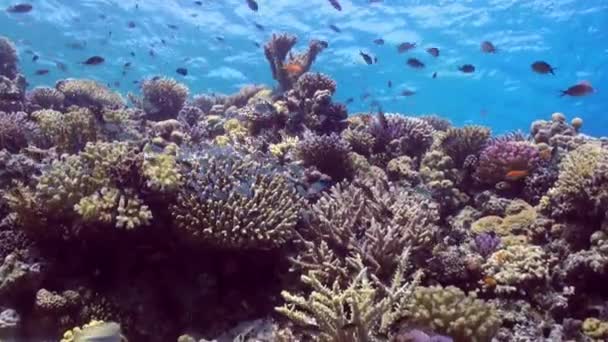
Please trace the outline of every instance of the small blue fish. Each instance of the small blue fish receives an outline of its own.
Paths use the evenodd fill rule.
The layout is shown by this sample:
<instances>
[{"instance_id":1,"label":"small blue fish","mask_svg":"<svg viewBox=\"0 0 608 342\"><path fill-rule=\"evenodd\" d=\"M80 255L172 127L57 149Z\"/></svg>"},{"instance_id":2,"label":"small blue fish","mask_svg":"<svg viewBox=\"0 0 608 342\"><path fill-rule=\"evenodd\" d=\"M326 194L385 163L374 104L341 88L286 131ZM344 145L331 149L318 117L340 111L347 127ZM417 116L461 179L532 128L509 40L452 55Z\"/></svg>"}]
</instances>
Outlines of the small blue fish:
<instances>
[{"instance_id":1,"label":"small blue fish","mask_svg":"<svg viewBox=\"0 0 608 342\"><path fill-rule=\"evenodd\" d=\"M246 0L248 6L251 10L256 12L258 11L259 7L256 1L254 0Z\"/></svg>"},{"instance_id":2,"label":"small blue fish","mask_svg":"<svg viewBox=\"0 0 608 342\"><path fill-rule=\"evenodd\" d=\"M10 6L6 9L7 12L12 13L26 13L30 12L33 8L34 7L30 4L26 3L20 3L22 4L18 4Z\"/></svg>"},{"instance_id":3,"label":"small blue fish","mask_svg":"<svg viewBox=\"0 0 608 342\"><path fill-rule=\"evenodd\" d=\"M337 1L339 0L328 0L329 2L336 10L341 11L342 11L342 8L339 2Z\"/></svg>"},{"instance_id":4,"label":"small blue fish","mask_svg":"<svg viewBox=\"0 0 608 342\"><path fill-rule=\"evenodd\" d=\"M82 64L89 65L97 65L101 64L106 60L102 57L100 56L93 56L82 62Z\"/></svg>"},{"instance_id":5,"label":"small blue fish","mask_svg":"<svg viewBox=\"0 0 608 342\"><path fill-rule=\"evenodd\" d=\"M333 30L333 31L337 33L341 33L341 29L336 26L337 25L332 24L328 26Z\"/></svg>"},{"instance_id":6,"label":"small blue fish","mask_svg":"<svg viewBox=\"0 0 608 342\"><path fill-rule=\"evenodd\" d=\"M186 68L180 67L176 69L176 73L177 73L183 76L187 76L188 74L188 70Z\"/></svg>"},{"instance_id":7,"label":"small blue fish","mask_svg":"<svg viewBox=\"0 0 608 342\"><path fill-rule=\"evenodd\" d=\"M45 75L49 73L49 70L47 69L40 69L35 71L35 75L42 76L40 75Z\"/></svg>"}]
</instances>

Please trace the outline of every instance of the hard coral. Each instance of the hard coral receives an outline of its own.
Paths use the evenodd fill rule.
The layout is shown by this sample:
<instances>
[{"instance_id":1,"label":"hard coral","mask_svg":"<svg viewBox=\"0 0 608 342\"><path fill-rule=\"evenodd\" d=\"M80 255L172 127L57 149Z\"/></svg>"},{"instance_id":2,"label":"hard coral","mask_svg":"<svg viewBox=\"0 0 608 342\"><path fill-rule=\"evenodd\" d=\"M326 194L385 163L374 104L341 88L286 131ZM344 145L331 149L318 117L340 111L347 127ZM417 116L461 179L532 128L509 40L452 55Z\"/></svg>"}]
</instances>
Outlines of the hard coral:
<instances>
[{"instance_id":1,"label":"hard coral","mask_svg":"<svg viewBox=\"0 0 608 342\"><path fill-rule=\"evenodd\" d=\"M25 110L25 99L26 79L20 74L18 74L14 79L10 79L4 76L0 75L0 111L11 112L21 111Z\"/></svg>"},{"instance_id":2,"label":"hard coral","mask_svg":"<svg viewBox=\"0 0 608 342\"><path fill-rule=\"evenodd\" d=\"M168 78L149 79L142 83L143 101L142 105L147 118L154 121L158 121L176 118L183 107L190 92L187 87L173 79Z\"/></svg>"},{"instance_id":3,"label":"hard coral","mask_svg":"<svg viewBox=\"0 0 608 342\"><path fill-rule=\"evenodd\" d=\"M211 150L204 154L194 154L189 157L184 188L179 192L176 204L171 207L177 230L183 239L196 245L207 245L220 248L237 249L271 249L279 247L295 237L294 229L300 214L301 200L285 177L272 173L274 167L271 161L258 161L249 156L244 156L229 148Z\"/></svg>"},{"instance_id":4,"label":"hard coral","mask_svg":"<svg viewBox=\"0 0 608 342\"><path fill-rule=\"evenodd\" d=\"M507 246L493 253L483 266L486 275L492 277L496 282L496 291L501 292L510 292L519 291L524 293L531 288L548 278L549 272L548 257L541 247L533 245L521 244Z\"/></svg>"},{"instance_id":5,"label":"hard coral","mask_svg":"<svg viewBox=\"0 0 608 342\"><path fill-rule=\"evenodd\" d=\"M39 126L41 137L44 147L51 146L56 146L60 152L74 153L80 151L87 143L97 140L97 130L95 116L93 112L86 108L74 108L64 114L54 110L42 110L32 113L32 116Z\"/></svg>"},{"instance_id":6,"label":"hard coral","mask_svg":"<svg viewBox=\"0 0 608 342\"><path fill-rule=\"evenodd\" d=\"M502 323L497 310L494 306L478 298L473 294L467 295L457 287L449 286L444 288L440 286L433 286L429 287L418 287L414 292L410 305L410 316L409 321L413 324L428 327L435 331L453 338L455 342L490 342Z\"/></svg>"},{"instance_id":7,"label":"hard coral","mask_svg":"<svg viewBox=\"0 0 608 342\"><path fill-rule=\"evenodd\" d=\"M315 61L316 57L326 46L322 42L315 40L310 41L308 51L295 55L291 54L287 56L290 51L297 42L297 37L287 34L273 34L272 38L265 44L264 49L265 54L270 66L273 78L277 80L282 91L286 91L292 88L293 85L303 73L307 72ZM298 65L300 69L295 72L288 72L286 65Z\"/></svg>"},{"instance_id":8,"label":"hard coral","mask_svg":"<svg viewBox=\"0 0 608 342\"><path fill-rule=\"evenodd\" d=\"M28 95L28 96L32 104L40 108L36 109L50 109L59 110L63 108L64 103L65 99L65 95L57 89L48 87L35 87Z\"/></svg>"},{"instance_id":9,"label":"hard coral","mask_svg":"<svg viewBox=\"0 0 608 342\"><path fill-rule=\"evenodd\" d=\"M501 181L506 180L510 181L514 179L509 178L509 172L513 171L529 173L539 166L540 160L538 149L533 145L526 142L511 141L505 142L496 142L483 149L480 155L476 171L475 176L480 182L493 185Z\"/></svg>"},{"instance_id":10,"label":"hard coral","mask_svg":"<svg viewBox=\"0 0 608 342\"><path fill-rule=\"evenodd\" d=\"M37 132L37 128L35 124L27 119L27 114L23 112L7 113L0 111L0 150L7 149L9 152L16 153L22 148L27 146L29 141L34 138Z\"/></svg>"},{"instance_id":11,"label":"hard coral","mask_svg":"<svg viewBox=\"0 0 608 342\"><path fill-rule=\"evenodd\" d=\"M11 41L7 37L0 36L0 75L8 78L13 79L17 76L18 70L17 64L18 60L17 53Z\"/></svg>"},{"instance_id":12,"label":"hard coral","mask_svg":"<svg viewBox=\"0 0 608 342\"><path fill-rule=\"evenodd\" d=\"M314 96L317 91L322 91L324 90L329 91L330 95L333 95L336 89L336 82L326 75L325 74L308 72L302 75L297 81L294 86L294 91L297 96L302 99L311 98Z\"/></svg>"},{"instance_id":13,"label":"hard coral","mask_svg":"<svg viewBox=\"0 0 608 342\"><path fill-rule=\"evenodd\" d=\"M490 131L488 128L480 126L466 126L462 128L450 128L440 135L438 137L436 144L437 148L442 151L450 157L458 168L462 168L469 156L478 156L480 152L490 137Z\"/></svg>"},{"instance_id":14,"label":"hard coral","mask_svg":"<svg viewBox=\"0 0 608 342\"><path fill-rule=\"evenodd\" d=\"M67 106L74 105L87 108L96 111L106 108L116 109L124 107L125 103L123 99L119 94L114 92L104 85L92 80L81 79L65 79L57 82L55 86L57 90L64 94L65 98L64 104Z\"/></svg>"},{"instance_id":15,"label":"hard coral","mask_svg":"<svg viewBox=\"0 0 608 342\"><path fill-rule=\"evenodd\" d=\"M296 152L297 156L303 162L305 166L314 166L320 171L328 175L337 181L351 177L353 172L351 161L348 155L350 148L348 144L337 134L325 135L317 135L310 132L306 132L303 138L298 144Z\"/></svg>"},{"instance_id":16,"label":"hard coral","mask_svg":"<svg viewBox=\"0 0 608 342\"><path fill-rule=\"evenodd\" d=\"M397 114L388 114L384 115L379 115L370 125L369 131L374 136L375 140L374 153L388 152L393 157L405 155L413 157L418 157L425 153L432 143L434 130L432 126L425 121L418 118L404 116Z\"/></svg>"}]
</instances>

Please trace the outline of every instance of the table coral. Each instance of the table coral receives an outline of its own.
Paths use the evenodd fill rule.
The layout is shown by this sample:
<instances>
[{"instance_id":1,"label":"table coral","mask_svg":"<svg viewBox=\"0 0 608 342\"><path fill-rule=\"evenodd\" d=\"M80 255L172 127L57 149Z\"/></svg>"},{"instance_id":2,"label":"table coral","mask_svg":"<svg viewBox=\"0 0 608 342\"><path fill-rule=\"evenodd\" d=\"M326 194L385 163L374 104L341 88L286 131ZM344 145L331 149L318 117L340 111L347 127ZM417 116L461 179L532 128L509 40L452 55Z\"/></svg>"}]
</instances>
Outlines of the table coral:
<instances>
[{"instance_id":1,"label":"table coral","mask_svg":"<svg viewBox=\"0 0 608 342\"><path fill-rule=\"evenodd\" d=\"M264 165L250 157L241 155L232 149L220 149L213 152L190 156L188 163L192 165L192 169L186 172L185 187L179 192L177 202L172 208L172 212L178 233L187 241L197 244L209 245L224 248L255 249L271 249L279 247L292 239L295 233L294 228L300 214L300 199L286 178L271 173L273 166L272 161Z\"/></svg>"},{"instance_id":2,"label":"table coral","mask_svg":"<svg viewBox=\"0 0 608 342\"><path fill-rule=\"evenodd\" d=\"M119 94L114 92L104 85L92 80L88 80L84 79L80 80L72 79L67 79L56 82L55 88L65 95L64 104L67 106L74 105L91 109L92 110L100 110L103 108L110 108L115 109L124 107L125 103L123 99Z\"/></svg>"},{"instance_id":3,"label":"table coral","mask_svg":"<svg viewBox=\"0 0 608 342\"><path fill-rule=\"evenodd\" d=\"M453 338L455 342L489 342L496 333L501 323L500 314L494 306L478 298L473 294L468 295L458 288L453 286L444 287L438 286L420 287L416 288L411 299L409 321L413 324L428 327L435 331Z\"/></svg>"}]
</instances>

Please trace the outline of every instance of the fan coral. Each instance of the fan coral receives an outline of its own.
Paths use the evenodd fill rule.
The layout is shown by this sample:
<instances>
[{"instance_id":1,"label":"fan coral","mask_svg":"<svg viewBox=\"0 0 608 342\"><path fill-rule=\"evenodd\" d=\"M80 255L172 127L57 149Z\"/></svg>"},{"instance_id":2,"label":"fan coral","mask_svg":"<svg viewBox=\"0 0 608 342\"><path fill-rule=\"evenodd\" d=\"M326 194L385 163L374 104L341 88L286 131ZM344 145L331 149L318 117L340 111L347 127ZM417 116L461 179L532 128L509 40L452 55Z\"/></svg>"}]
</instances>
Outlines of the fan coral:
<instances>
[{"instance_id":1,"label":"fan coral","mask_svg":"<svg viewBox=\"0 0 608 342\"><path fill-rule=\"evenodd\" d=\"M142 105L148 119L155 121L159 121L176 118L186 102L189 92L187 87L173 79L165 78L145 80L142 85L143 99Z\"/></svg>"},{"instance_id":2,"label":"fan coral","mask_svg":"<svg viewBox=\"0 0 608 342\"><path fill-rule=\"evenodd\" d=\"M326 46L322 42L315 40L310 41L308 51L296 55L290 54L288 59L288 54L297 42L297 37L287 34L273 34L272 38L265 44L264 48L265 56L270 66L273 78L277 80L282 91L286 91L292 88L293 85L303 73L307 72L315 61L316 57ZM285 66L294 64L300 67L294 72L289 72Z\"/></svg>"},{"instance_id":3,"label":"fan coral","mask_svg":"<svg viewBox=\"0 0 608 342\"><path fill-rule=\"evenodd\" d=\"M476 298L474 294L467 295L457 287L449 286L444 288L440 286L433 286L429 287L417 287L411 299L410 308L411 315L409 321L413 324L428 327L435 331L453 338L455 342L490 342L502 323L498 312L494 306Z\"/></svg>"},{"instance_id":4,"label":"fan coral","mask_svg":"<svg viewBox=\"0 0 608 342\"><path fill-rule=\"evenodd\" d=\"M271 173L274 167L271 161L258 161L227 148L207 151L207 154L189 156L188 161L192 169L186 171L185 187L179 192L176 204L172 206L172 212L178 232L185 240L195 244L209 245L221 248L252 249L271 249L279 247L292 239L295 233L294 229L300 214L301 200L285 177Z\"/></svg>"},{"instance_id":5,"label":"fan coral","mask_svg":"<svg viewBox=\"0 0 608 342\"><path fill-rule=\"evenodd\" d=\"M295 323L310 328L314 328L320 331L315 340L330 342L342 342L375 340L388 331L390 326L396 322L402 313L400 309L409 298L420 280L421 274L417 273L409 283L404 280L404 262L395 272L390 287L385 286L376 279L370 282L366 269L361 267L360 259L355 261L361 270L346 289L342 289L337 281L330 287L326 286L314 275L302 275L301 281L312 288L313 292L306 298L283 291L282 295L288 303L276 309ZM403 260L408 260L406 254Z\"/></svg>"},{"instance_id":6,"label":"fan coral","mask_svg":"<svg viewBox=\"0 0 608 342\"><path fill-rule=\"evenodd\" d=\"M606 183L600 181L594 183L593 179L602 179L603 170L608 163L608 150L604 149L598 145L592 143L583 145L567 154L560 163L558 179L555 184L541 200L541 206L555 217L573 216L586 217L604 216L608 204L600 199L606 198Z\"/></svg>"},{"instance_id":7,"label":"fan coral","mask_svg":"<svg viewBox=\"0 0 608 342\"><path fill-rule=\"evenodd\" d=\"M492 185L504 180L510 180L509 175L510 171L530 173L539 165L540 161L538 150L535 146L525 142L513 141L508 141L503 143L499 142L489 145L482 150L475 174L475 177L481 182Z\"/></svg>"},{"instance_id":8,"label":"fan coral","mask_svg":"<svg viewBox=\"0 0 608 342\"><path fill-rule=\"evenodd\" d=\"M67 79L56 82L55 88L64 94L65 98L64 104L67 106L74 105L88 108L92 110L100 110L103 108L108 108L115 109L124 107L125 103L123 99L119 94L114 92L102 84L92 80L85 80Z\"/></svg>"},{"instance_id":9,"label":"fan coral","mask_svg":"<svg viewBox=\"0 0 608 342\"><path fill-rule=\"evenodd\" d=\"M425 153L432 143L434 130L430 124L418 118L404 116L397 114L388 114L384 115L379 115L371 124L369 129L375 140L374 152L377 153L388 151L395 157L403 155L407 155L413 157L418 157Z\"/></svg>"},{"instance_id":10,"label":"fan coral","mask_svg":"<svg viewBox=\"0 0 608 342\"><path fill-rule=\"evenodd\" d=\"M507 292L519 291L524 293L533 286L547 279L549 272L549 261L547 256L541 247L533 245L523 244L517 244L508 246L493 253L487 260L483 267L486 275L490 277L496 281L496 292Z\"/></svg>"},{"instance_id":11,"label":"fan coral","mask_svg":"<svg viewBox=\"0 0 608 342\"><path fill-rule=\"evenodd\" d=\"M43 145L52 146L56 146L60 152L74 153L79 151L85 146L87 142L95 141L97 137L97 132L95 116L88 108L77 108L66 113L62 113L54 110L42 110L32 113L32 116L39 126Z\"/></svg>"},{"instance_id":12,"label":"fan coral","mask_svg":"<svg viewBox=\"0 0 608 342\"><path fill-rule=\"evenodd\" d=\"M16 153L22 148L28 145L28 143L34 136L36 132L36 125L27 119L27 114L22 112L6 113L0 111L0 149L6 149L10 152Z\"/></svg>"},{"instance_id":13,"label":"fan coral","mask_svg":"<svg viewBox=\"0 0 608 342\"><path fill-rule=\"evenodd\" d=\"M10 79L14 79L17 75L18 71L17 65L18 59L16 51L11 41L5 37L0 36L0 76L6 77Z\"/></svg>"},{"instance_id":14,"label":"fan coral","mask_svg":"<svg viewBox=\"0 0 608 342\"><path fill-rule=\"evenodd\" d=\"M298 143L296 155L301 159L306 166L314 166L320 171L328 175L337 181L351 177L353 172L352 165L349 157L350 147L340 136L334 133L330 135L319 135L309 132L305 132L303 139Z\"/></svg>"},{"instance_id":15,"label":"fan coral","mask_svg":"<svg viewBox=\"0 0 608 342\"><path fill-rule=\"evenodd\" d=\"M462 128L450 128L438 137L436 144L438 148L449 156L454 161L456 168L462 168L464 165L467 158L472 155L477 156L488 140L490 136L490 131L488 128L480 126L466 126Z\"/></svg>"},{"instance_id":16,"label":"fan coral","mask_svg":"<svg viewBox=\"0 0 608 342\"><path fill-rule=\"evenodd\" d=\"M32 104L39 107L39 109L51 109L60 110L63 106L65 99L65 95L57 89L48 87L37 87L32 90L29 94L29 98Z\"/></svg>"}]
</instances>

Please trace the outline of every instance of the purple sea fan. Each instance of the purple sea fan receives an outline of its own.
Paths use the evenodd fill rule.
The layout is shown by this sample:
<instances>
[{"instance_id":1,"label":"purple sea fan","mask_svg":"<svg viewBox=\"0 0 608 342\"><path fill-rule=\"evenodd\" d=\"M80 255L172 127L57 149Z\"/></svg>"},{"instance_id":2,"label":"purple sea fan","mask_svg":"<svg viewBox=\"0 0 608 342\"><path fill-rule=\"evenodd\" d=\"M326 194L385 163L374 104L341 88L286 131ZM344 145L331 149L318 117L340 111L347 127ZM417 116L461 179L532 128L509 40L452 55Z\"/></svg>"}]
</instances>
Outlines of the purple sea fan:
<instances>
[{"instance_id":1,"label":"purple sea fan","mask_svg":"<svg viewBox=\"0 0 608 342\"><path fill-rule=\"evenodd\" d=\"M492 254L499 246L501 242L500 237L493 233L481 233L475 237L475 244L474 246L476 251L485 258Z\"/></svg>"},{"instance_id":2,"label":"purple sea fan","mask_svg":"<svg viewBox=\"0 0 608 342\"><path fill-rule=\"evenodd\" d=\"M535 169L541 161L537 147L527 142L515 141L500 141L489 145L483 149L480 155L475 176L480 182L492 185L505 180L517 180L524 177ZM511 178L511 172L517 172L518 179Z\"/></svg>"}]
</instances>

